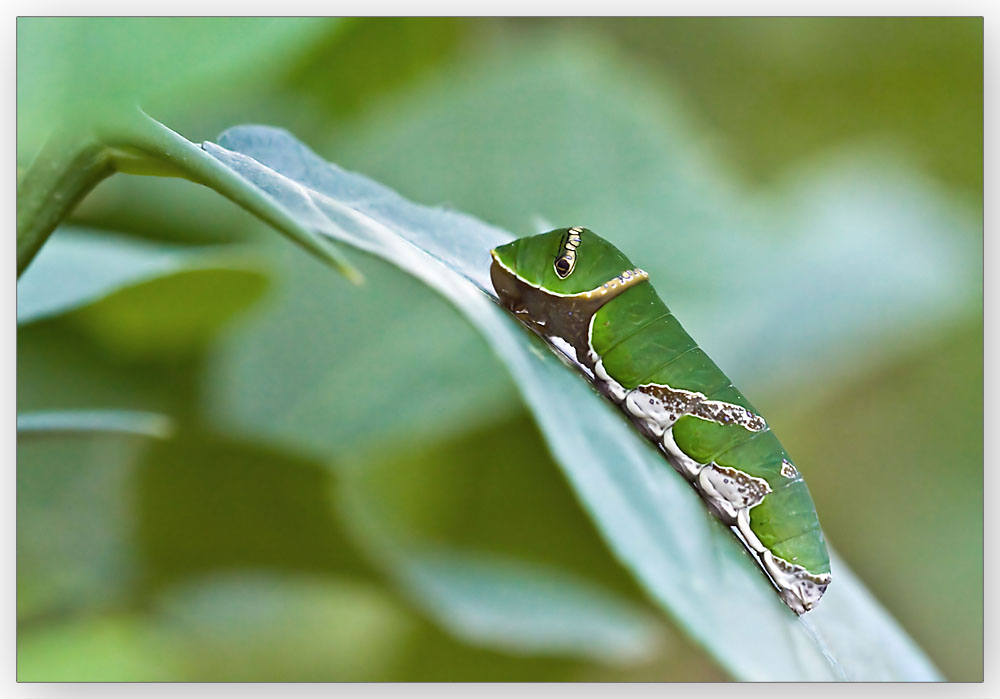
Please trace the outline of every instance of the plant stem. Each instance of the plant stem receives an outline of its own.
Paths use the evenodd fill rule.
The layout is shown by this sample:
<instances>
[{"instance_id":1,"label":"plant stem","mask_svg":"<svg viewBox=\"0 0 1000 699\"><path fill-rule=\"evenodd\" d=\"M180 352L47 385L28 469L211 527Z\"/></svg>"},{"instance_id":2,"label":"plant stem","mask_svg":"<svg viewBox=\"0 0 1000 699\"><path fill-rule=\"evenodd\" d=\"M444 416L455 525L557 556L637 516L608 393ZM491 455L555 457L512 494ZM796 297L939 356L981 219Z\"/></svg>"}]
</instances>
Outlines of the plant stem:
<instances>
[{"instance_id":1,"label":"plant stem","mask_svg":"<svg viewBox=\"0 0 1000 699\"><path fill-rule=\"evenodd\" d=\"M26 269L55 227L65 218L80 200L102 180L115 172L107 147L89 134L58 132L50 138L17 185L17 277Z\"/></svg>"}]
</instances>

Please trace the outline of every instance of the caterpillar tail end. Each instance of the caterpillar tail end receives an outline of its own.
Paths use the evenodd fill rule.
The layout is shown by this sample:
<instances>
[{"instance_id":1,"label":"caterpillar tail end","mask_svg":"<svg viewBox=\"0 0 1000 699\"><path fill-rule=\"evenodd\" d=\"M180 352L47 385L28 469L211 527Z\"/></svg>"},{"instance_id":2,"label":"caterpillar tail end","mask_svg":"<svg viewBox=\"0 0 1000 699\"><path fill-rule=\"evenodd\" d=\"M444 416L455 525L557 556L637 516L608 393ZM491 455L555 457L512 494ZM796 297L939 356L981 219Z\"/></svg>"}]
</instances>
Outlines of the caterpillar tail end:
<instances>
[{"instance_id":1,"label":"caterpillar tail end","mask_svg":"<svg viewBox=\"0 0 1000 699\"><path fill-rule=\"evenodd\" d=\"M797 615L801 615L813 608L826 591L832 579L830 574L816 575L809 572L801 566L795 565L775 556L766 549L761 556L766 570L779 589L779 596Z\"/></svg>"}]
</instances>

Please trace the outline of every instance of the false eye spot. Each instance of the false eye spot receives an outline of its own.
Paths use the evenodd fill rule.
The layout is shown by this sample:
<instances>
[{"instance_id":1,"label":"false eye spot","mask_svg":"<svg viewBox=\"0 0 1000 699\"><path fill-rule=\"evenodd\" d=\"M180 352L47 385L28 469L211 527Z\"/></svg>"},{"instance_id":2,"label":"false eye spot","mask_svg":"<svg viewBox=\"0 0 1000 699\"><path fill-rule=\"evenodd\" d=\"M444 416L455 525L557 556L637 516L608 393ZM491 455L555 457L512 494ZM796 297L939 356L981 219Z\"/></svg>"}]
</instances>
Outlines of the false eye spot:
<instances>
[{"instance_id":1,"label":"false eye spot","mask_svg":"<svg viewBox=\"0 0 1000 699\"><path fill-rule=\"evenodd\" d=\"M564 278L568 276L571 270L571 264L569 260L565 258L559 258L555 263L555 271L560 278Z\"/></svg>"}]
</instances>

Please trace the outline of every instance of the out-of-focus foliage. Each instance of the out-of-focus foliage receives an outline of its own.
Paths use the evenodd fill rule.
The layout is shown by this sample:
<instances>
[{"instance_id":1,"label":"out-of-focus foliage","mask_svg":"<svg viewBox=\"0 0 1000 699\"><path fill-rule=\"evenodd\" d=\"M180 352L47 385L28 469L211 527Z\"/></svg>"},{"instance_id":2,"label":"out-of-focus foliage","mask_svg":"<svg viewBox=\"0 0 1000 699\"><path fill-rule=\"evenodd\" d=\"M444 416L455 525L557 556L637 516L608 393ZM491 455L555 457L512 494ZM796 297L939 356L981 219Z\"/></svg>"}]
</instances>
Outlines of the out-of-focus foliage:
<instances>
[{"instance_id":1,"label":"out-of-focus foliage","mask_svg":"<svg viewBox=\"0 0 1000 699\"><path fill-rule=\"evenodd\" d=\"M529 491L539 510L565 502L575 535L553 559L542 550L544 521L525 529L499 494L468 497L489 442L472 436L525 421L509 380L484 360L489 349L438 297L379 262L362 263L370 282L358 290L285 244L270 271L270 291L246 314L221 313L215 332L191 334L186 352L121 354L99 339L117 333L117 320L83 326L68 313L19 328L18 410L93 408L156 410L181 424L179 441L145 447L134 438L22 444L19 448L19 673L22 679L695 679L718 677L706 658L662 619L654 656L613 667L568 649L512 648L447 626L378 561L378 551L343 520L349 508L317 499L316 489L338 492L330 462L413 469L446 444L463 444L456 474L404 490L384 517L403 524L447 501L454 525L420 527L427 544L509 556L572 576L589 560L589 580L641 609L648 605L609 555L542 449L524 450L512 475L549 474ZM695 240L648 243L643 213L659 200L683 202L683 192L666 191L663 161L682 157L697 182L707 173L725 185L703 214L674 222L666 203L656 210L665 230L703 231L740 186L732 167L756 181L781 181L800 163L822 176L837 159L814 157L840 146L926 179L921 190L974 224L981 175L982 20L646 20L601 21L403 20L143 20L142 28L108 20L32 20L19 22L19 166L27 165L66 84L72 94L136 97L163 83L164 51L197 68L166 77L179 88L142 101L148 111L193 140L210 139L232 123L258 121L287 127L328 158L383 180L414 200L453 205L526 234L536 214L634 234L638 250L670 268L673 245L698 250ZM747 336L747 348L711 340L714 327L732 330L746 298L700 276L676 287L658 277L664 296L721 363L742 362L741 379L808 474L825 528L846 559L953 680L982 677L982 423L980 267L965 272L965 292L921 315L923 300L899 292L896 335L877 335L879 297L836 316L859 319L854 336L813 351L788 375L772 336ZM262 239L263 228L226 202L186 182L115 177L82 203L78 218L89 225L145 237L200 242ZM471 65L492 66L496 76L545 44L586 45L588 70L564 73L552 90L515 90L504 110L479 109L470 97ZM673 144L680 113L689 139L681 153L637 139L601 145L607 169L586 168L603 126L564 117L567 93L608 99L607 82L631 82L640 73L642 88L612 104ZM250 412L287 414L279 446L227 419L223 387L241 372L259 379L243 397ZM794 233L759 225L788 207L789 189L776 188L731 219L780 252ZM902 225L895 253L937 254L941 239L962 230L973 246L982 240L975 224L948 228L935 221L911 239ZM839 231L835 212L820 206L801 213L796 229ZM261 529L240 502L276 507L272 536L241 537ZM268 316L277 324L266 345L232 349ZM211 290L235 312L259 295L219 285ZM290 343L315 343L306 365L285 361ZM106 66L127 65L125 87L87 90L114 77ZM816 290L806 274L788 285L790 300ZM877 206L885 170L870 170L869 202ZM793 336L796 328L766 306L756 312ZM522 126L533 117L568 127L532 133ZM478 521L494 521L483 535L460 536ZM548 58L523 69L553 75ZM928 541L947 564L928 566ZM139 326L155 347L157 325ZM295 395L297 412L275 399ZM364 456L378 444L392 455ZM225 423L229 436L207 434Z\"/></svg>"},{"instance_id":2,"label":"out-of-focus foliage","mask_svg":"<svg viewBox=\"0 0 1000 699\"><path fill-rule=\"evenodd\" d=\"M855 139L882 141L901 149L920 169L927 169L977 200L982 198L983 91L983 23L978 18L723 18L681 18L662 22L573 20L566 23L607 33L665 80L673 82L716 133L718 148L727 160L758 181L772 180L786 164L801 160L803 155Z\"/></svg>"},{"instance_id":3,"label":"out-of-focus foliage","mask_svg":"<svg viewBox=\"0 0 1000 699\"><path fill-rule=\"evenodd\" d=\"M19 81L18 86L18 110L25 118L18 121L19 162L25 164L67 109L79 120L86 113L140 102L165 118L194 111L205 102L221 103L253 90L257 81L272 82L290 68L302 44L313 44L329 24L301 19L207 18L21 18L17 25Z\"/></svg>"},{"instance_id":4,"label":"out-of-focus foliage","mask_svg":"<svg viewBox=\"0 0 1000 699\"><path fill-rule=\"evenodd\" d=\"M341 472L349 485L343 489L339 504L348 513L356 533L376 555L384 570L409 590L445 626L461 637L515 651L550 653L555 649L624 665L655 658L665 640L650 610L625 600L637 597L638 590L608 552L553 468L540 467L538 455L546 446L531 421L519 416L403 456L383 448L356 460ZM476 454L474 469L470 467L469 454Z\"/></svg>"},{"instance_id":5,"label":"out-of-focus foliage","mask_svg":"<svg viewBox=\"0 0 1000 699\"><path fill-rule=\"evenodd\" d=\"M829 467L810 474L810 483L826 528L842 532L840 540L850 544L852 564L865 572L872 589L898 617L905 620L918 643L935 650L940 666L960 668L970 664L983 630L982 579L983 516L982 471L973 467L982 463L983 425L983 369L976 352L982 341L982 325L971 323L953 328L943 323L933 344L915 353L908 353L885 368L869 370L823 400L800 411L780 406L771 422L791 435L786 446L801 459L824 460ZM848 493L839 492L844 483L864 483L865 487L847 487ZM968 639L946 645L940 637ZM933 551L934 565L925 564L929 551Z\"/></svg>"}]
</instances>

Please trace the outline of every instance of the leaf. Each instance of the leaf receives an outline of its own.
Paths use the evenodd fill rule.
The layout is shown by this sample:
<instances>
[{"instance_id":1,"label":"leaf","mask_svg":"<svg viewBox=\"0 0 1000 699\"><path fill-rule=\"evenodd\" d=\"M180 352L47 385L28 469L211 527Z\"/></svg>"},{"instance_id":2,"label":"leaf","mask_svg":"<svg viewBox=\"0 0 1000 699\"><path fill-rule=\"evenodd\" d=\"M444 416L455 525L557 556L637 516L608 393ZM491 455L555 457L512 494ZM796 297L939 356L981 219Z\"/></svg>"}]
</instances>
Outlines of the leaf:
<instances>
[{"instance_id":1,"label":"leaf","mask_svg":"<svg viewBox=\"0 0 1000 699\"><path fill-rule=\"evenodd\" d=\"M115 435L92 435L85 439L49 440L62 451L38 452L39 441L21 455L27 473L19 473L19 631L19 674L31 680L291 681L412 681L416 679L481 679L492 676L530 680L568 680L595 669L579 660L579 647L625 649L641 640L650 619L604 595L577 591L577 601L597 603L597 610L582 610L552 597L563 590L563 577L537 581L535 567L483 566L472 567L463 559L435 561L463 577L433 574L437 601L460 602L473 623L482 617L483 602L506 605L514 621L488 635L481 626L474 645L459 642L453 623L427 611L426 601L397 593L358 552L363 542L345 534L328 500L339 479L320 462L252 443L187 432L157 443L114 468L117 480L107 479L109 463L93 458L109 452L87 449L88 444L122 441ZM599 641L566 640L550 624L559 616L542 609L539 638L527 638L524 600L582 611ZM521 594L494 594L481 601L474 598L490 580L469 578L477 572L481 575L505 574L504 580L526 588ZM116 541L126 568L109 568L106 548ZM103 569L111 575L92 587L79 584ZM629 668L610 668L598 676L615 679ZM78 587L61 586L43 601L38 595L70 580Z\"/></svg>"},{"instance_id":2,"label":"leaf","mask_svg":"<svg viewBox=\"0 0 1000 699\"><path fill-rule=\"evenodd\" d=\"M132 237L72 226L63 226L50 239L44 250L18 281L18 324L25 324L71 311L106 297L122 289L188 269L219 267L241 261L244 268L251 259L245 254L221 248L195 248L138 240Z\"/></svg>"},{"instance_id":3,"label":"leaf","mask_svg":"<svg viewBox=\"0 0 1000 699\"><path fill-rule=\"evenodd\" d=\"M827 455L834 455L836 467L811 471L808 479L828 531L836 532L842 553L910 633L929 652L949 681L980 681L983 675L982 633L984 620L983 529L984 426L983 329L982 317L956 332L943 328L936 343L918 353L904 355L886 368L878 368L846 385L829 400L803 410L788 404L774 420L784 420L783 433L794 435L793 454L800 463L818 463ZM939 447L941 434L949 438L948 458L940 458ZM866 484L842 493L844 482ZM934 565L927 566L927 551L935 551ZM869 535L888 528L887 536ZM906 528L886 525L906 521Z\"/></svg>"},{"instance_id":4,"label":"leaf","mask_svg":"<svg viewBox=\"0 0 1000 699\"><path fill-rule=\"evenodd\" d=\"M638 662L657 669L657 677L685 680L719 679L705 663L704 654L658 619L631 577L613 558L547 452L543 439L526 411L511 419L503 419L425 448L415 446L402 451L384 446L336 469L342 485L335 504L343 520L399 588L444 627L471 644L505 650L510 653L591 658L594 663L635 668Z\"/></svg>"},{"instance_id":5,"label":"leaf","mask_svg":"<svg viewBox=\"0 0 1000 699\"><path fill-rule=\"evenodd\" d=\"M507 572L505 580L526 586L528 595L506 599L507 611L520 598L554 605L553 588L543 588L532 576L534 568L517 568L518 578L502 567L471 569L471 562L456 558L451 577L437 576L416 557L405 559L437 595L415 596L398 583L400 570L386 565L387 548L382 540L373 541L368 531L344 524L344 510L329 505L357 502L345 496L342 474L313 459L284 452L269 445L187 433L156 445L146 453L133 478L136 521L133 529L144 578L135 595L153 609L147 623L168 633L184 650L185 667L174 679L251 680L411 680L426 674L453 675L452 663L485 655L496 669L514 670L502 657L513 652L524 658L541 654L580 658L580 646L601 647L600 641L570 643L550 630L547 636L526 637L524 609L510 631L477 629L471 648L452 639L463 632L430 604L462 604L467 615L496 608L497 594L482 601L469 594L470 583L461 588L458 573ZM642 639L649 620L609 595L594 594L581 600L604 604L595 611L577 609L619 654ZM436 661L426 658L429 646L435 647Z\"/></svg>"},{"instance_id":6,"label":"leaf","mask_svg":"<svg viewBox=\"0 0 1000 699\"><path fill-rule=\"evenodd\" d=\"M736 677L744 679L932 679L937 672L884 611L846 574L837 579L808 625L796 618L778 599L769 584L731 534L707 513L696 494L628 424L621 415L491 301L487 276L489 249L513 236L461 214L415 206L379 184L322 161L283 131L261 127L233 128L220 138L220 145L204 143L205 150L307 225L397 265L449 299L484 336L512 375L570 481L614 551L633 572L651 596ZM872 633L861 635L852 632L863 620ZM565 420L565 405L574 405L574 420ZM835 575L847 569L837 560Z\"/></svg>"},{"instance_id":7,"label":"leaf","mask_svg":"<svg viewBox=\"0 0 1000 699\"><path fill-rule=\"evenodd\" d=\"M175 357L203 346L225 320L257 301L267 286L269 279L258 260L234 250L191 249L71 228L60 230L18 282L18 322L22 325L64 314L72 324L118 354L130 357Z\"/></svg>"},{"instance_id":8,"label":"leaf","mask_svg":"<svg viewBox=\"0 0 1000 699\"><path fill-rule=\"evenodd\" d=\"M203 347L219 332L223 323L244 310L261 296L268 283L267 277L258 271L228 267L182 269L171 275L150 279L125 289L121 289L73 313L69 322L95 338L116 355L128 358L173 358L194 352Z\"/></svg>"},{"instance_id":9,"label":"leaf","mask_svg":"<svg viewBox=\"0 0 1000 699\"><path fill-rule=\"evenodd\" d=\"M146 104L150 99L181 114L203 108L208 99L222 91L230 94L239 87L275 78L294 64L299 53L332 28L336 20L305 18L236 18L72 17L22 17L17 20L19 156L29 155L60 115L72 114L78 121L83 114L115 104Z\"/></svg>"},{"instance_id":10,"label":"leaf","mask_svg":"<svg viewBox=\"0 0 1000 699\"><path fill-rule=\"evenodd\" d=\"M165 358L161 356L123 358L108 351L108 345L74 326L68 313L18 327L17 336L18 360L17 375L18 381L17 404L19 413L77 410L133 411L158 413L177 417L197 415L203 362L203 353L189 352L180 357Z\"/></svg>"},{"instance_id":11,"label":"leaf","mask_svg":"<svg viewBox=\"0 0 1000 699\"><path fill-rule=\"evenodd\" d=\"M335 475L319 463L258 445L188 435L149 449L135 478L138 521L135 538L141 547L146 584L158 588L230 569L263 569L348 574L358 579L375 578L369 559L378 563L381 569L418 608L458 639L481 646L524 655L545 654L626 664L647 658L656 648L658 631L647 613L620 596L565 571L504 556L421 547L404 547L393 541L341 469ZM327 499L333 492L338 518ZM347 534L339 519L350 522Z\"/></svg>"},{"instance_id":12,"label":"leaf","mask_svg":"<svg viewBox=\"0 0 1000 699\"><path fill-rule=\"evenodd\" d=\"M297 682L322 681L383 681L405 652L417 628L413 615L401 603L381 587L345 576L320 576L259 571L242 571L219 574L191 581L168 590L158 601L155 626L171 636L182 649L183 671L178 675L188 681L274 681Z\"/></svg>"},{"instance_id":13,"label":"leaf","mask_svg":"<svg viewBox=\"0 0 1000 699\"><path fill-rule=\"evenodd\" d=\"M31 682L268 681L388 681L416 638L420 620L379 587L347 577L321 577L260 571L212 575L178 585L156 598L142 614L118 612L106 615L72 618L20 631L18 638L18 680Z\"/></svg>"},{"instance_id":14,"label":"leaf","mask_svg":"<svg viewBox=\"0 0 1000 699\"><path fill-rule=\"evenodd\" d=\"M483 677L523 681L578 681L588 669L577 663L483 651L457 644L383 588L344 576L321 576L260 570L226 572L189 581L165 591L140 614L124 613L68 619L18 633L18 678L22 681L286 681L344 682L353 681L482 681ZM630 678L611 675L612 680Z\"/></svg>"},{"instance_id":15,"label":"leaf","mask_svg":"<svg viewBox=\"0 0 1000 699\"><path fill-rule=\"evenodd\" d=\"M146 452L132 479L135 520L133 536L143 568L143 586L155 590L190 579L235 570L268 570L347 575L359 579L374 579L366 554L354 545L328 504L329 493L336 488L336 479L323 462L262 443L188 431L169 441L157 443Z\"/></svg>"},{"instance_id":16,"label":"leaf","mask_svg":"<svg viewBox=\"0 0 1000 699\"><path fill-rule=\"evenodd\" d=\"M183 176L212 188L258 216L357 282L353 267L328 245L233 188L192 143L144 115L139 106L161 114L205 113L207 104L226 104L226 96L249 93L286 72L305 49L336 25L336 20L309 18L19 18L18 23L18 68L19 164L27 169L18 179L17 268L19 277L51 232L100 181L116 171L147 175Z\"/></svg>"},{"instance_id":17,"label":"leaf","mask_svg":"<svg viewBox=\"0 0 1000 699\"><path fill-rule=\"evenodd\" d=\"M505 371L494 362L488 344L451 305L419 282L380 261L360 257L358 267L368 280L363 288L354 288L289 246L279 246L270 257L278 281L273 295L247 321L223 336L209 353L204 394L210 418L226 430L251 432L342 458L363 452L393 434L394 438L429 442L512 413L518 403L516 391ZM358 399L359 376L364 378L363 398ZM420 400L401 399L401 386L406 396L420 396Z\"/></svg>"},{"instance_id":18,"label":"leaf","mask_svg":"<svg viewBox=\"0 0 1000 699\"><path fill-rule=\"evenodd\" d=\"M139 574L132 550L133 517L129 503L133 468L150 442L150 437L136 431L128 435L119 416L101 415L105 426L96 426L94 413L76 416L60 415L58 431L50 429L30 440L19 440L17 451L17 572L19 629L38 618L106 607L125 596ZM45 417L51 427L54 421L51 415ZM66 427L72 423L75 434Z\"/></svg>"},{"instance_id":19,"label":"leaf","mask_svg":"<svg viewBox=\"0 0 1000 699\"><path fill-rule=\"evenodd\" d=\"M629 572L618 563L601 539L596 527L568 486L530 412L523 406L514 416L500 418L429 445L412 442L402 451L392 442L382 442L352 460L338 460L337 469L354 505L361 508L366 517L376 521L381 534L399 548L414 549L426 546L481 552L561 572L634 602L645 598Z\"/></svg>"},{"instance_id":20,"label":"leaf","mask_svg":"<svg viewBox=\"0 0 1000 699\"><path fill-rule=\"evenodd\" d=\"M64 620L43 628L19 633L17 647L17 681L22 682L166 682L176 678L180 649L145 624L135 614L118 614L107 616Z\"/></svg>"},{"instance_id":21,"label":"leaf","mask_svg":"<svg viewBox=\"0 0 1000 699\"><path fill-rule=\"evenodd\" d=\"M133 411L93 411L59 411L22 413L17 416L17 427L18 439L42 438L97 433L141 436L153 438L168 438L175 428L168 417L153 413Z\"/></svg>"},{"instance_id":22,"label":"leaf","mask_svg":"<svg viewBox=\"0 0 1000 699\"><path fill-rule=\"evenodd\" d=\"M519 654L541 654L583 657L605 664L627 664L648 658L660 648L655 624L633 606L598 588L567 574L507 558L459 551L419 549L415 551L394 551L394 570L409 593L415 595L441 625L462 640Z\"/></svg>"},{"instance_id":23,"label":"leaf","mask_svg":"<svg viewBox=\"0 0 1000 699\"><path fill-rule=\"evenodd\" d=\"M658 650L661 640L654 622L636 606L602 588L563 571L511 557L422 544L399 545L355 492L349 491L337 502L351 523L356 536L406 594L414 598L442 626L464 641L519 654L542 654L585 657L601 663L626 664L646 659Z\"/></svg>"}]
</instances>

